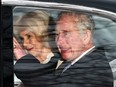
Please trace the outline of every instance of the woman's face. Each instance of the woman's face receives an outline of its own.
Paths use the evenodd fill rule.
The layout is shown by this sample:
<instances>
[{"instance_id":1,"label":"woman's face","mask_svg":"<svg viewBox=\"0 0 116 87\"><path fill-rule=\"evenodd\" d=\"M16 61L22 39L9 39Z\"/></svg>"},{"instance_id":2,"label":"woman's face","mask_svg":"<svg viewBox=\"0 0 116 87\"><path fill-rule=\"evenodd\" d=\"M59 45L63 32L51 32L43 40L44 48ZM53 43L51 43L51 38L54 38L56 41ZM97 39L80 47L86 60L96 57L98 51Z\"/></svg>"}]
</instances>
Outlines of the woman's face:
<instances>
[{"instance_id":1,"label":"woman's face","mask_svg":"<svg viewBox=\"0 0 116 87\"><path fill-rule=\"evenodd\" d=\"M34 33L33 33L27 30L23 30L25 31L21 31L19 34L22 41L22 44L24 48L25 49L31 54L36 57L42 52L43 45L41 40L40 42L39 39Z\"/></svg>"}]
</instances>

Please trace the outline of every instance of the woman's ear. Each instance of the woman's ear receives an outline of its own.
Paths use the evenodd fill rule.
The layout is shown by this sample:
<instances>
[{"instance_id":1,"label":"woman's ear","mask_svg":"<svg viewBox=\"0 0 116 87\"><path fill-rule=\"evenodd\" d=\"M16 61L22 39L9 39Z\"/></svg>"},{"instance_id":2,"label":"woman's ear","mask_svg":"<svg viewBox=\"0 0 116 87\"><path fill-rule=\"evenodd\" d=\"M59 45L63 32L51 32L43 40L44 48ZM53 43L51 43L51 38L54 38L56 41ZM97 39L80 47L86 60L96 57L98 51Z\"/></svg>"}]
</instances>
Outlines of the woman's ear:
<instances>
[{"instance_id":1,"label":"woman's ear","mask_svg":"<svg viewBox=\"0 0 116 87\"><path fill-rule=\"evenodd\" d=\"M90 43L92 39L91 38L91 31L89 30L85 30L82 40L83 40L84 45L86 45Z\"/></svg>"}]
</instances>

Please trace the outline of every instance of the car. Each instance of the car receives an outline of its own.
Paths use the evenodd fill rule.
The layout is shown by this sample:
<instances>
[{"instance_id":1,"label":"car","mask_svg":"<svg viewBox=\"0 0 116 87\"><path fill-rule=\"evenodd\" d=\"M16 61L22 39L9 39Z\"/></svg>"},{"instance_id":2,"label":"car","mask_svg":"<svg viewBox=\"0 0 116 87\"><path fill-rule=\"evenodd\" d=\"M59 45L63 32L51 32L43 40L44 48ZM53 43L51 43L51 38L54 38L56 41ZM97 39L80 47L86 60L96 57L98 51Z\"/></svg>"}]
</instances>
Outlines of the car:
<instances>
[{"instance_id":1,"label":"car","mask_svg":"<svg viewBox=\"0 0 116 87\"><path fill-rule=\"evenodd\" d=\"M58 14L62 11L73 11L87 14L91 15L93 20L95 24L95 31L93 35L94 36L94 40L95 46L101 46L105 47L105 53L107 57L113 73L114 81L114 87L116 86L116 39L116 9L115 11L116 4L116 0L76 0L78 1L74 0L32 0L34 1L28 0L2 0L2 5L5 6L12 6L14 7L13 12L13 23L15 24L16 20L22 15L26 12L28 12L32 11L36 9L37 10L42 10L47 11L53 18L55 22L57 19ZM21 81L16 79L14 82L16 85L18 80L19 82ZM17 26L16 25L12 25L15 26Z\"/></svg>"}]
</instances>

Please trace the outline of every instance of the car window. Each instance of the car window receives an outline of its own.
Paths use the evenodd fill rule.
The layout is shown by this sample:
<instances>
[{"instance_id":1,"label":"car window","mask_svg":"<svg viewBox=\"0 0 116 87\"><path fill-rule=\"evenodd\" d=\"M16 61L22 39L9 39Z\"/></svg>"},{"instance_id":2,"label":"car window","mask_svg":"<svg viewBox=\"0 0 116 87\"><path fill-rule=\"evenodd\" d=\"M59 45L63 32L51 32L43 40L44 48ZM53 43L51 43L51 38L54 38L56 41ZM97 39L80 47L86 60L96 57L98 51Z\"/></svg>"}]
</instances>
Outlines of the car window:
<instances>
[{"instance_id":1,"label":"car window","mask_svg":"<svg viewBox=\"0 0 116 87\"><path fill-rule=\"evenodd\" d=\"M105 51L105 55L106 55L110 65L112 67L112 71L114 76L114 79L116 79L116 67L115 69L116 63L116 39L115 41L116 37L116 22L113 20L107 17L102 16L104 15L99 15L91 13L78 11L77 10L73 12L82 13L83 13L87 15L91 16L91 18L93 21L95 25L94 31L92 37L93 35L93 41L95 46L98 47L104 47ZM14 26L13 31L15 32L13 32L15 36L21 45L21 40L16 33L15 27L18 27L18 25L16 25L17 20L23 15L28 12L30 12L36 10L46 11L49 15L49 16L53 18L53 20L51 20L55 23L49 25L50 29L51 29L50 31L51 35L50 33L52 40L51 38L51 43L53 48L56 49L57 47L55 43L55 38L54 40L55 34L55 30L58 17L59 13L63 11L74 11L72 10L57 9L47 8L47 9L36 7L30 7L16 6L13 11L13 28ZM17 81L21 82L19 80L15 79L15 83L16 85Z\"/></svg>"}]
</instances>

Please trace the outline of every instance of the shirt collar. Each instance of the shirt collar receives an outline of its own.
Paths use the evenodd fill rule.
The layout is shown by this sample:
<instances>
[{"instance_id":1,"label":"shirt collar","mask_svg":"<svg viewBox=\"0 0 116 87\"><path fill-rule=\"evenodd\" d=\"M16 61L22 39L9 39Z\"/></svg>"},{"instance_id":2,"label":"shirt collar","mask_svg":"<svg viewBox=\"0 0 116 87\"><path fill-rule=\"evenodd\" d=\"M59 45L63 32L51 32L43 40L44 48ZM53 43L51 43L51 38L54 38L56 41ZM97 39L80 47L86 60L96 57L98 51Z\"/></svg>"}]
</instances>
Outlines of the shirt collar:
<instances>
[{"instance_id":1,"label":"shirt collar","mask_svg":"<svg viewBox=\"0 0 116 87\"><path fill-rule=\"evenodd\" d=\"M54 55L53 53L49 53L47 56L46 60L43 61L42 64L45 64L49 62Z\"/></svg>"},{"instance_id":2,"label":"shirt collar","mask_svg":"<svg viewBox=\"0 0 116 87\"><path fill-rule=\"evenodd\" d=\"M92 47L86 51L77 58L71 62L71 66L72 65L74 64L78 61L84 56L88 53L92 51L94 51L92 50L96 47L94 46Z\"/></svg>"}]
</instances>

